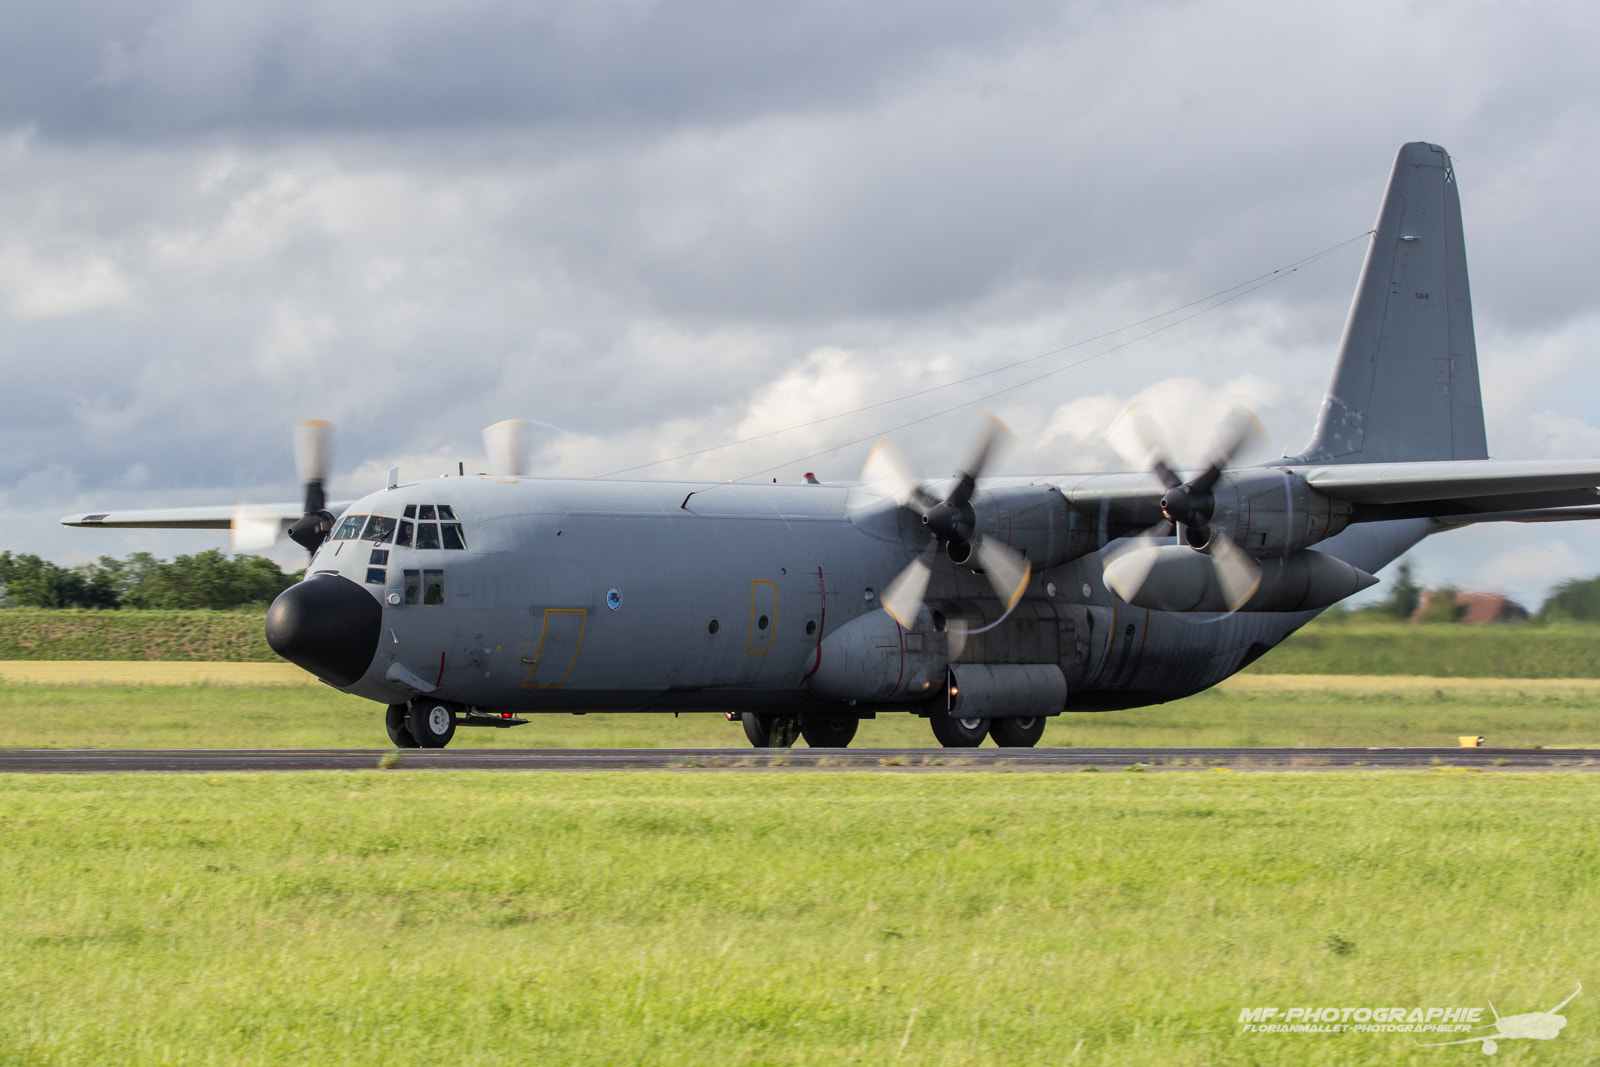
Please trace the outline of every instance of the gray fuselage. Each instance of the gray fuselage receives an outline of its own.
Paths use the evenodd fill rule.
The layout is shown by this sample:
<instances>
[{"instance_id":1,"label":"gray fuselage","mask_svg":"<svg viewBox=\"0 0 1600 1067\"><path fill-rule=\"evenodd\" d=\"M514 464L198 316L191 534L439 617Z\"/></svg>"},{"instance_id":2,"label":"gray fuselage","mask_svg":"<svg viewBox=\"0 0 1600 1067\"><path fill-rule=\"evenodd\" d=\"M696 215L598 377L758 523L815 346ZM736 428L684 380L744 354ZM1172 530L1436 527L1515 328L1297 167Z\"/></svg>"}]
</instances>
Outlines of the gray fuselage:
<instances>
[{"instance_id":1,"label":"gray fuselage","mask_svg":"<svg viewBox=\"0 0 1600 1067\"><path fill-rule=\"evenodd\" d=\"M342 689L385 704L402 703L420 694L482 709L524 712L733 710L778 711L827 706L805 683L822 665L826 637L879 608L882 588L928 543L913 517L866 487L588 481L470 476L434 479L371 494L350 505L344 517L382 515L402 522L407 508L447 505L460 523L466 547L453 549L404 546L349 537L327 540L310 561L308 576L334 572L365 588L383 607L378 650L364 675ZM1015 610L990 631L968 638L952 659L980 663L1057 663L1068 681L1067 711L1109 710L1164 702L1202 690L1238 671L1312 617L1315 612L1216 614L1155 612L1128 606L1104 589L1100 551L1035 573ZM927 596L929 607L974 629L1001 618L1001 606L983 578L940 557ZM1435 529L1427 520L1360 524L1318 547L1373 572ZM909 631L887 623L902 651L879 649L891 658L940 639L930 611ZM860 704L854 711L919 710L943 693L936 688L922 698ZM994 479L995 486L1051 484L1043 479Z\"/></svg>"}]
</instances>

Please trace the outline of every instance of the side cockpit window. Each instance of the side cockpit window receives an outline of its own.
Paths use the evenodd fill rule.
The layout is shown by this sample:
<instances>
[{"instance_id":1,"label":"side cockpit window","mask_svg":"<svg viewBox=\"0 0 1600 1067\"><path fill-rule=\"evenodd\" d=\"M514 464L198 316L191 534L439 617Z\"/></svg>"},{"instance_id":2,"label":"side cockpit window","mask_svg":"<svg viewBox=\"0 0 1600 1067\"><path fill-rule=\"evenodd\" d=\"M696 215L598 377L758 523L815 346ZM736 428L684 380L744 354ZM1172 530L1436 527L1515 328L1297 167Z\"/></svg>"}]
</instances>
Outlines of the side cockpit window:
<instances>
[{"instance_id":1,"label":"side cockpit window","mask_svg":"<svg viewBox=\"0 0 1600 1067\"><path fill-rule=\"evenodd\" d=\"M403 573L404 588L403 601L406 605L441 605L445 604L444 587L444 573L442 569L429 569L423 570L405 569Z\"/></svg>"}]
</instances>

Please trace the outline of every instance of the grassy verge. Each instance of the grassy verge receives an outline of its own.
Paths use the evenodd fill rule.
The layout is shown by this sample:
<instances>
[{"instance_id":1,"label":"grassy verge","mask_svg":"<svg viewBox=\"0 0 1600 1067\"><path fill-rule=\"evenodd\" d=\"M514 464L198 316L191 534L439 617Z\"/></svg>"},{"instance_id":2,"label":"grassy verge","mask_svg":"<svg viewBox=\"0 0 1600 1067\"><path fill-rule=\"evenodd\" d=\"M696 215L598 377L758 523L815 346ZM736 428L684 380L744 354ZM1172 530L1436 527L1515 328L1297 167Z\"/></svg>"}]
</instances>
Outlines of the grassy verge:
<instances>
[{"instance_id":1,"label":"grassy verge","mask_svg":"<svg viewBox=\"0 0 1600 1067\"><path fill-rule=\"evenodd\" d=\"M263 611L110 611L19 609L0 610L0 660L132 660L282 662L265 642Z\"/></svg>"},{"instance_id":2,"label":"grassy verge","mask_svg":"<svg viewBox=\"0 0 1600 1067\"><path fill-rule=\"evenodd\" d=\"M1495 747L1600 748L1600 680L1493 680L1243 675L1197 697L1152 708L1103 714L1068 714L1052 721L1044 736L1045 746L1130 747L1456 746L1458 735L1482 735ZM0 668L0 747L226 748L319 747L387 747L380 706L318 685L145 684L141 685L16 683L6 664ZM452 745L466 747L747 747L741 728L716 714L593 714L534 716L530 724L508 730L462 729ZM895 713L861 723L856 746L933 747L926 721ZM144 665L164 678L218 677L211 665Z\"/></svg>"},{"instance_id":3,"label":"grassy verge","mask_svg":"<svg viewBox=\"0 0 1600 1067\"><path fill-rule=\"evenodd\" d=\"M1578 623L1468 627L1448 624L1415 626L1358 617L1344 621L1313 622L1260 659L1249 671L1270 674L1411 675L1442 677L1498 678L1600 678L1600 626Z\"/></svg>"},{"instance_id":4,"label":"grassy verge","mask_svg":"<svg viewBox=\"0 0 1600 1067\"><path fill-rule=\"evenodd\" d=\"M1220 774L1200 771L1170 775L938 776L334 774L279 776L0 779L0 953L0 1061L9 1063L404 1064L535 1062L693 1064L1350 1064L1416 1057L1409 1035L1260 1035L1241 1032L1240 1009L1255 1006L1496 1006L1504 1013L1547 1010L1593 974L1600 860L1580 829L1600 819L1600 799L1588 776L1437 773ZM1570 1024L1555 1042L1510 1042L1503 1050L1547 1062L1588 1062L1600 1054L1600 1015L1587 991L1564 1010ZM1477 1055L1471 1047L1427 1051L1446 1063Z\"/></svg>"}]
</instances>

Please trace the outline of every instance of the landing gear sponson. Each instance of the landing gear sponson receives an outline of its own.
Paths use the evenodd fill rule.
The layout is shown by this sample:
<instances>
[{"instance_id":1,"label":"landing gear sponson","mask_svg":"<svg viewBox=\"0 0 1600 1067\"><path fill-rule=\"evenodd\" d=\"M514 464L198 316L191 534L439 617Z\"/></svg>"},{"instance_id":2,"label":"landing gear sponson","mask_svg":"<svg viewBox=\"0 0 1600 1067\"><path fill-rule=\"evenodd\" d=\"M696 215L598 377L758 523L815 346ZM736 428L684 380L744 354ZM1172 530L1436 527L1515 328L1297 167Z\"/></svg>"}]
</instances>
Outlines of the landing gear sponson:
<instances>
[{"instance_id":1,"label":"landing gear sponson","mask_svg":"<svg viewBox=\"0 0 1600 1067\"><path fill-rule=\"evenodd\" d=\"M506 712L485 712L443 701L418 699L406 704L388 705L385 718L385 726L390 740L397 748L444 748L453 739L457 727L477 727L504 728L524 724L527 720Z\"/></svg>"}]
</instances>

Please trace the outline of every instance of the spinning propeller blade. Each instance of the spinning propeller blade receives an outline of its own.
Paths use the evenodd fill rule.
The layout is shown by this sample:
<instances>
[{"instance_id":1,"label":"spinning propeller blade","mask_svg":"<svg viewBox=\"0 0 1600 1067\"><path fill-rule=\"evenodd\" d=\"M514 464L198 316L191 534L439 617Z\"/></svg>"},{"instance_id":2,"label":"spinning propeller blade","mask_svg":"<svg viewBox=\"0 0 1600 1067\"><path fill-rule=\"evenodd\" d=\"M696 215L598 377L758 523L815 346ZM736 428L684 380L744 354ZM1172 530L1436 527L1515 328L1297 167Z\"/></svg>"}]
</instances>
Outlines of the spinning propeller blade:
<instances>
[{"instance_id":1,"label":"spinning propeller blade","mask_svg":"<svg viewBox=\"0 0 1600 1067\"><path fill-rule=\"evenodd\" d=\"M1121 549L1103 555L1104 578L1108 587L1124 600L1134 603L1156 563L1158 542L1171 534L1174 526L1183 528L1185 541L1209 558L1229 612L1237 610L1254 595L1261 582L1260 565L1231 539L1225 530L1213 530L1210 526L1216 503L1213 490L1238 456L1248 448L1266 439L1265 431L1255 416L1243 407L1235 407L1217 427L1208 467L1185 483L1168 462L1169 452L1158 428L1137 401L1122 412L1108 431L1108 439L1125 458L1149 469L1166 488L1160 504L1165 519L1159 536L1143 535Z\"/></svg>"},{"instance_id":2,"label":"spinning propeller blade","mask_svg":"<svg viewBox=\"0 0 1600 1067\"><path fill-rule=\"evenodd\" d=\"M297 468L305 487L305 513L288 530L289 537L313 554L332 530L334 516L327 508L324 487L334 428L332 422L309 420L295 424L294 435Z\"/></svg>"},{"instance_id":3,"label":"spinning propeller blade","mask_svg":"<svg viewBox=\"0 0 1600 1067\"><path fill-rule=\"evenodd\" d=\"M518 477L525 476L530 473L528 423L523 420L505 420L486 427L482 432L488 459L488 474Z\"/></svg>"},{"instance_id":4,"label":"spinning propeller blade","mask_svg":"<svg viewBox=\"0 0 1600 1067\"><path fill-rule=\"evenodd\" d=\"M928 548L900 573L885 591L881 599L882 608L904 629L911 630L922 605L923 599L931 577L931 560L936 550L936 544L930 544Z\"/></svg>"},{"instance_id":5,"label":"spinning propeller blade","mask_svg":"<svg viewBox=\"0 0 1600 1067\"><path fill-rule=\"evenodd\" d=\"M891 582L881 600L882 607L903 628L910 629L919 611L931 578L933 556L942 544L951 560L961 565L974 560L1009 613L1021 597L1032 574L1027 558L1006 544L978 536L971 501L977 482L997 447L1013 435L995 416L984 413L990 424L976 445L970 458L957 473L957 483L943 500L933 494L918 480L887 439L875 446L864 468L863 479L888 486L897 504L919 515L930 536L928 547Z\"/></svg>"}]
</instances>

